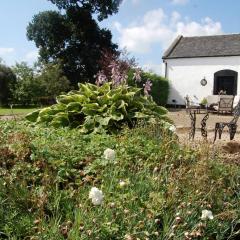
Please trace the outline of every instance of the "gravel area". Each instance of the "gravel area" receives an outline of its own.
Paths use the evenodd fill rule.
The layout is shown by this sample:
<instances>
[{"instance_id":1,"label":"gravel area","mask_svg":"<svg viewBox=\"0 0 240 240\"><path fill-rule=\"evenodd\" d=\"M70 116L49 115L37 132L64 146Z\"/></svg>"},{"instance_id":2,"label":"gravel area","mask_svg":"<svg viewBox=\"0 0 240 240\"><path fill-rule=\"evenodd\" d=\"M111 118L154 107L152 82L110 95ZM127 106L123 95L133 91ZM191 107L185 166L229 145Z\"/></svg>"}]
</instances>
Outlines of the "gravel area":
<instances>
[{"instance_id":1,"label":"gravel area","mask_svg":"<svg viewBox=\"0 0 240 240\"><path fill-rule=\"evenodd\" d=\"M173 121L177 128L177 133L182 140L187 141L188 141L188 135L191 123L190 118L188 113L186 113L185 109L169 109L169 113L168 114L169 118ZM212 142L214 137L214 133L215 123L218 122L228 122L234 117L230 115L221 115L210 113L209 115L209 119L207 120L208 140L210 142ZM203 110L201 113L196 115L196 131L195 140L202 140L200 129L201 125L200 123L205 114ZM229 141L229 134L227 128L225 128L223 133L222 135L222 139L216 141ZM235 140L240 141L240 129L239 127L235 136Z\"/></svg>"},{"instance_id":2,"label":"gravel area","mask_svg":"<svg viewBox=\"0 0 240 240\"><path fill-rule=\"evenodd\" d=\"M217 151L222 161L227 164L236 165L240 166L240 127L237 132L233 141L230 141L228 132L226 128L222 135L222 139L217 139L213 145L214 133L215 123L221 121L227 122L231 120L233 116L210 114L209 118L207 122L208 135L207 142L213 150L214 152ZM190 141L188 138L190 127L190 119L188 115L185 110L169 110L169 116L174 122L177 128L177 133L179 140L181 144L189 144L193 146L197 146L200 144L205 144L207 141L202 138L200 128L200 123L201 119L205 116L204 113L200 114L197 114L197 122L196 126L197 128L195 137L194 141Z\"/></svg>"},{"instance_id":3,"label":"gravel area","mask_svg":"<svg viewBox=\"0 0 240 240\"><path fill-rule=\"evenodd\" d=\"M0 115L0 120L8 120L17 119L15 120L22 118L22 116L20 115Z\"/></svg>"}]
</instances>

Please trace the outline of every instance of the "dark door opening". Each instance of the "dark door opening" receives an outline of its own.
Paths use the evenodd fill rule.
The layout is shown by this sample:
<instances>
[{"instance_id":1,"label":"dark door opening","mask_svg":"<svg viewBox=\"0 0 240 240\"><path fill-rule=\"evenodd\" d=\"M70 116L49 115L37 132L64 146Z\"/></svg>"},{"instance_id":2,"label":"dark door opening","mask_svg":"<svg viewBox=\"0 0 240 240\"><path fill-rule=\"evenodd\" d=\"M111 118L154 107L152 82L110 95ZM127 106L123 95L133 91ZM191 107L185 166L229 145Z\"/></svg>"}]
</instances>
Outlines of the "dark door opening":
<instances>
[{"instance_id":1,"label":"dark door opening","mask_svg":"<svg viewBox=\"0 0 240 240\"><path fill-rule=\"evenodd\" d=\"M227 95L237 95L237 76L238 76L237 72L230 70L221 70L223 71L219 71L214 74L214 89L213 94L215 95L219 94L220 91L222 91L226 92Z\"/></svg>"}]
</instances>

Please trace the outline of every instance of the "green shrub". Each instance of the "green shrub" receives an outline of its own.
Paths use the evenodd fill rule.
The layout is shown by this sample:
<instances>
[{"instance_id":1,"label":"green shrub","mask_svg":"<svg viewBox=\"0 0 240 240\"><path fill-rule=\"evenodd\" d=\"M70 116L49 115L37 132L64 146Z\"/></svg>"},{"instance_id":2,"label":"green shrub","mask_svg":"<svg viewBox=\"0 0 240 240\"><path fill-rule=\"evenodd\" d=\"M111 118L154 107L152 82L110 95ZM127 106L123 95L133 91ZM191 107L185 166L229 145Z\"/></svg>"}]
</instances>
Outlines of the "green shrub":
<instances>
[{"instance_id":1,"label":"green shrub","mask_svg":"<svg viewBox=\"0 0 240 240\"><path fill-rule=\"evenodd\" d=\"M149 79L152 83L152 88L150 92L150 94L153 98L153 99L157 104L161 106L165 106L167 103L169 92L169 83L167 79L154 73L142 72L141 76L142 78L141 82L137 84L138 87L142 88L144 83ZM136 84L136 83L133 78L135 70L133 69L131 69L128 73L128 84L132 86L136 86Z\"/></svg>"},{"instance_id":2,"label":"green shrub","mask_svg":"<svg viewBox=\"0 0 240 240\"><path fill-rule=\"evenodd\" d=\"M123 125L128 125L129 127L133 127L139 119L150 120L156 119L157 120L167 120L166 114L167 110L164 108L159 106L150 98L141 95L141 89L125 85L121 85L117 87L112 87L112 83L106 83L100 87L92 84L79 84L79 91L72 91L65 95L61 95L57 97L57 104L34 112L26 116L27 120L38 123L45 123L48 125L56 127L65 127L67 126L80 128L82 132L86 133L95 132L100 132L103 130L112 133L122 129Z\"/></svg>"},{"instance_id":3,"label":"green shrub","mask_svg":"<svg viewBox=\"0 0 240 240\"><path fill-rule=\"evenodd\" d=\"M144 72L142 75L142 80L145 84L148 78L152 83L152 88L150 93L153 98L153 99L158 105L165 106L167 103L169 92L169 83L167 79L158 75L157 74Z\"/></svg>"}]
</instances>

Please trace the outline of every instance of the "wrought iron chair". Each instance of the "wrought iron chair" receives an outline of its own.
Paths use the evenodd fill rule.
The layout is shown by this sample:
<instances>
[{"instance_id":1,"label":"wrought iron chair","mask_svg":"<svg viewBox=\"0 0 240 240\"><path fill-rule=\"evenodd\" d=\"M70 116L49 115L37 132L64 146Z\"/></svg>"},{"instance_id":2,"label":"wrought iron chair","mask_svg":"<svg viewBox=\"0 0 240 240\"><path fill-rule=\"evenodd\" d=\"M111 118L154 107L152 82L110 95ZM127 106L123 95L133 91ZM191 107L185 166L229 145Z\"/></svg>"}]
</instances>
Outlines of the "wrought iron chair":
<instances>
[{"instance_id":1,"label":"wrought iron chair","mask_svg":"<svg viewBox=\"0 0 240 240\"><path fill-rule=\"evenodd\" d=\"M220 98L217 109L219 115L220 111L222 113L226 112L224 113L228 112L231 113L233 112L233 108L234 96L226 96L222 95L224 96L220 96Z\"/></svg>"},{"instance_id":2,"label":"wrought iron chair","mask_svg":"<svg viewBox=\"0 0 240 240\"><path fill-rule=\"evenodd\" d=\"M217 122L215 125L215 130L214 143L217 137L217 133L219 137L220 140L223 130L225 127L226 126L228 127L230 136L230 140L233 140L236 132L237 130L237 122L239 118L240 114L240 99L238 103L236 106L233 111L233 115L234 115L233 119L229 122Z\"/></svg>"}]
</instances>

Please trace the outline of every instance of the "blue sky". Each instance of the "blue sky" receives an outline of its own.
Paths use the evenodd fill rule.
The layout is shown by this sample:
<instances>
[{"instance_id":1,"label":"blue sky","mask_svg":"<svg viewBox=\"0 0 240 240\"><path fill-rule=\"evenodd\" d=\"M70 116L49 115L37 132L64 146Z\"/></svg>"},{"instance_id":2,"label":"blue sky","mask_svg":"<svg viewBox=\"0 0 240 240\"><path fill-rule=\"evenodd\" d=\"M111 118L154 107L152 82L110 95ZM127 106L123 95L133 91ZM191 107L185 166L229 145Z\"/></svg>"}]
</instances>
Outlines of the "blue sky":
<instances>
[{"instance_id":1,"label":"blue sky","mask_svg":"<svg viewBox=\"0 0 240 240\"><path fill-rule=\"evenodd\" d=\"M120 47L126 47L131 54L137 58L139 65L146 69L150 69L156 72L160 73L161 65L161 57L163 52L175 37L180 34L187 36L208 35L231 33L240 33L240 0L124 0L117 15L112 16L100 23L101 26L109 28L113 34L113 41L119 44ZM6 1L2 0L0 6L0 27L1 31L0 40L0 56L8 65L12 65L17 61L26 61L31 64L37 58L37 51L33 42L29 42L26 37L26 28L32 17L40 11L56 9L48 0L16 0Z\"/></svg>"}]
</instances>

